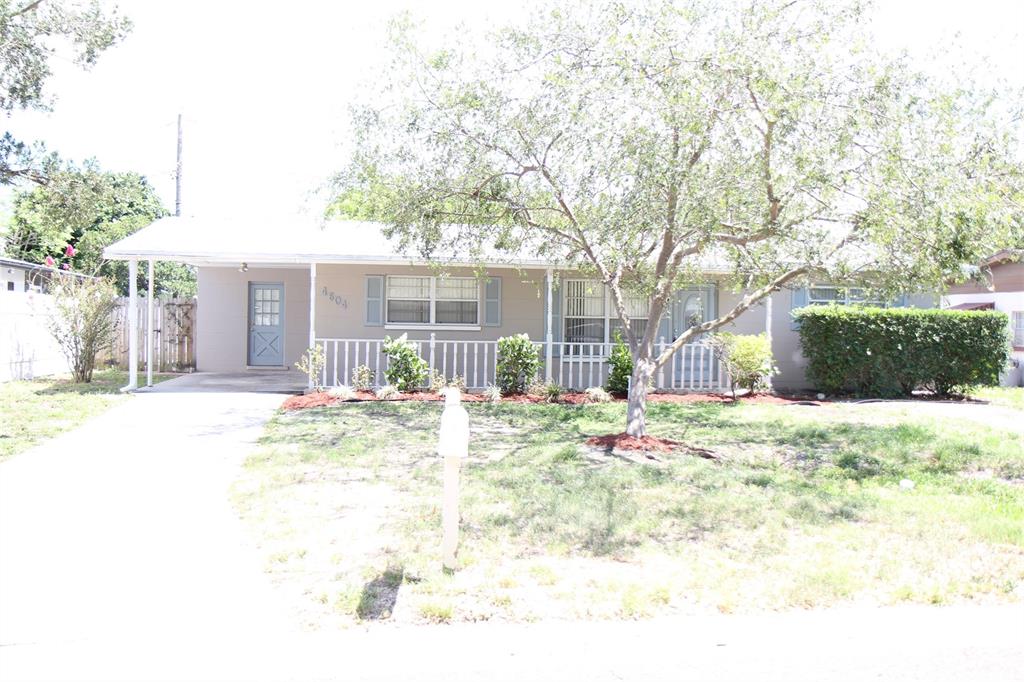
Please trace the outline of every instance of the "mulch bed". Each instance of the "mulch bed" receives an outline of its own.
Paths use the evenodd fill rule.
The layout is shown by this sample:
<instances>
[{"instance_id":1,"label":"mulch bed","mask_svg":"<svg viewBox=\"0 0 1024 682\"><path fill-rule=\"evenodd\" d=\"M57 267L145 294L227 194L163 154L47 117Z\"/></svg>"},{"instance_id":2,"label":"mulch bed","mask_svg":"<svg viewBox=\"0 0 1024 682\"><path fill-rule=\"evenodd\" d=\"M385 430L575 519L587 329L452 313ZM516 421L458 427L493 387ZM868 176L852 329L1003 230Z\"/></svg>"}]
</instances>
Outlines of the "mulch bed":
<instances>
[{"instance_id":1,"label":"mulch bed","mask_svg":"<svg viewBox=\"0 0 1024 682\"><path fill-rule=\"evenodd\" d=\"M655 437L650 435L639 437L630 436L624 432L622 433L590 437L585 441L587 445L610 450L620 450L669 453L683 444L669 439Z\"/></svg>"},{"instance_id":2,"label":"mulch bed","mask_svg":"<svg viewBox=\"0 0 1024 682\"><path fill-rule=\"evenodd\" d=\"M753 396L742 396L734 400L731 396L719 394L690 393L684 394L654 393L648 395L648 403L716 403L723 404L742 403L765 404L791 404L807 402L805 398L761 394ZM372 391L356 391L354 399L347 401L326 392L292 396L284 401L281 408L288 411L327 406L343 402L362 402L379 400ZM437 402L443 401L443 396L427 391L402 392L388 400L397 402L406 401ZM526 404L534 404L547 402L544 397L529 395L502 396L501 403ZM591 404L585 393L564 393L557 402L572 405ZM487 399L482 393L463 393L462 402L483 402ZM612 395L612 402L625 402L627 397Z\"/></svg>"}]
</instances>

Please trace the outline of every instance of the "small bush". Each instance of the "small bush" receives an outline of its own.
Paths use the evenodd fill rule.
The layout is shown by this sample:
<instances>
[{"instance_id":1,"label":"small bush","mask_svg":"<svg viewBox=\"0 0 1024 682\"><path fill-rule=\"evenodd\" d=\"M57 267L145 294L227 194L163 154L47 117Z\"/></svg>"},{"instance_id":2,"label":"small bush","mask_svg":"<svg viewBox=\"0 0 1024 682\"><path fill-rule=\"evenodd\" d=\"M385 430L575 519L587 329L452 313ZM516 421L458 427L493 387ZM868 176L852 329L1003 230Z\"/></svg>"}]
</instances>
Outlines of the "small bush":
<instances>
[{"instance_id":1,"label":"small bush","mask_svg":"<svg viewBox=\"0 0 1024 682\"><path fill-rule=\"evenodd\" d=\"M294 366L308 376L315 392L319 392L323 391L322 374L326 359L323 347L319 346L314 346L306 350Z\"/></svg>"},{"instance_id":2,"label":"small bush","mask_svg":"<svg viewBox=\"0 0 1024 682\"><path fill-rule=\"evenodd\" d=\"M552 403L559 402L564 391L560 385L552 381L544 381L539 379L535 379L526 387L526 393L529 395L542 398L546 401Z\"/></svg>"},{"instance_id":3,"label":"small bush","mask_svg":"<svg viewBox=\"0 0 1024 682\"><path fill-rule=\"evenodd\" d=\"M421 387L427 378L428 364L419 354L418 345L414 342L407 339L408 335L404 334L395 339L385 337L382 350L384 354L388 356L388 366L384 373L386 381L400 391L407 391Z\"/></svg>"},{"instance_id":4,"label":"small bush","mask_svg":"<svg viewBox=\"0 0 1024 682\"><path fill-rule=\"evenodd\" d=\"M394 385L384 385L379 387L375 393L378 400L392 400L397 398L400 392Z\"/></svg>"},{"instance_id":5,"label":"small bush","mask_svg":"<svg viewBox=\"0 0 1024 682\"><path fill-rule=\"evenodd\" d=\"M864 395L885 396L907 395L919 388L931 390L940 395L969 390L971 386L996 385L1011 356L1008 319L1004 313L989 311L956 311L952 310L823 306L802 308L793 313L800 326L800 339L804 355L808 359L807 376L816 388L831 393L851 391Z\"/></svg>"},{"instance_id":6,"label":"small bush","mask_svg":"<svg viewBox=\"0 0 1024 682\"><path fill-rule=\"evenodd\" d=\"M67 359L76 383L91 383L97 353L110 345L117 327L115 313L117 305L117 294L112 284L103 279L81 278L73 275L60 273L55 275L51 281L50 288L53 304L48 311L48 329L61 351Z\"/></svg>"},{"instance_id":7,"label":"small bush","mask_svg":"<svg viewBox=\"0 0 1024 682\"><path fill-rule=\"evenodd\" d=\"M585 389L584 393L588 402L595 403L603 403L610 402L612 398L610 394L604 389L600 387L592 387Z\"/></svg>"},{"instance_id":8,"label":"small bush","mask_svg":"<svg viewBox=\"0 0 1024 682\"><path fill-rule=\"evenodd\" d=\"M712 336L710 344L714 352L726 370L730 379L732 392L735 397L737 387L743 388L753 393L767 388L770 377L778 372L775 366L769 342L766 334L748 335L739 335L723 332Z\"/></svg>"},{"instance_id":9,"label":"small bush","mask_svg":"<svg viewBox=\"0 0 1024 682\"><path fill-rule=\"evenodd\" d=\"M352 368L352 385L355 390L362 391L368 391L372 389L375 379L375 374L373 370L366 365L360 365Z\"/></svg>"},{"instance_id":10,"label":"small bush","mask_svg":"<svg viewBox=\"0 0 1024 682\"><path fill-rule=\"evenodd\" d=\"M496 385L492 384L487 386L484 392L484 397L487 402L500 402L502 395L500 388Z\"/></svg>"},{"instance_id":11,"label":"small bush","mask_svg":"<svg viewBox=\"0 0 1024 682\"><path fill-rule=\"evenodd\" d=\"M342 385L340 386L332 387L327 393L333 397L337 397L345 401L354 400L357 398L355 391L351 387Z\"/></svg>"},{"instance_id":12,"label":"small bush","mask_svg":"<svg viewBox=\"0 0 1024 682\"><path fill-rule=\"evenodd\" d=\"M616 332L615 341L608 359L609 367L609 373L607 391L613 394L627 394L633 370L633 360L629 349L622 339L621 332Z\"/></svg>"},{"instance_id":13,"label":"small bush","mask_svg":"<svg viewBox=\"0 0 1024 682\"><path fill-rule=\"evenodd\" d=\"M535 377L541 365L539 349L534 345L527 334L519 334L512 336L499 338L497 344L497 357L496 374L497 384L503 394L521 394L525 392L529 384Z\"/></svg>"},{"instance_id":14,"label":"small bush","mask_svg":"<svg viewBox=\"0 0 1024 682\"><path fill-rule=\"evenodd\" d=\"M444 375L439 371L435 369L430 373L429 388L431 392L439 394L447 388L454 388L458 390L462 393L466 393L466 384L464 378L457 374L453 375L451 379L446 379Z\"/></svg>"}]
</instances>

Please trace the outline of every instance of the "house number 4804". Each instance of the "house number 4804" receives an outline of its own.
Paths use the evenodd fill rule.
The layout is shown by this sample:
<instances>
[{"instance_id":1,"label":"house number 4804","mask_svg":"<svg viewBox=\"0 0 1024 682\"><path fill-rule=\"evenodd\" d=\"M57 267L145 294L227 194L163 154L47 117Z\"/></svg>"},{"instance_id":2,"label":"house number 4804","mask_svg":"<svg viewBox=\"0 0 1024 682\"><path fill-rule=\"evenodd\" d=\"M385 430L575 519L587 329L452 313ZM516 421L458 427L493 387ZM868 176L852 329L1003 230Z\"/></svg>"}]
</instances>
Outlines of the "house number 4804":
<instances>
[{"instance_id":1,"label":"house number 4804","mask_svg":"<svg viewBox=\"0 0 1024 682\"><path fill-rule=\"evenodd\" d=\"M347 309L347 300L334 292L327 289L327 287L323 287L321 290L321 295L325 297L330 301L339 306Z\"/></svg>"}]
</instances>

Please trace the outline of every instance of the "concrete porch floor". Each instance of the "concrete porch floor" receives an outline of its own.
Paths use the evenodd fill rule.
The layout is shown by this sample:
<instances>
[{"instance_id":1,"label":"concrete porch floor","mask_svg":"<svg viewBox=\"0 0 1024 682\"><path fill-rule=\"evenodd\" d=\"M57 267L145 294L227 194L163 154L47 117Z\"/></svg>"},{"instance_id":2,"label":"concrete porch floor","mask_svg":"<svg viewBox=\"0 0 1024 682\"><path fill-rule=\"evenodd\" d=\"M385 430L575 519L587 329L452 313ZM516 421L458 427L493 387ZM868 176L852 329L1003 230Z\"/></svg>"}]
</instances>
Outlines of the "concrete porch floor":
<instances>
[{"instance_id":1,"label":"concrete porch floor","mask_svg":"<svg viewBox=\"0 0 1024 682\"><path fill-rule=\"evenodd\" d=\"M307 388L308 380L305 374L293 369L286 370L252 370L240 372L199 372L185 375L147 387L139 388L139 393L194 393L199 392L230 393L265 393L300 394ZM140 376L140 380L144 381L144 376Z\"/></svg>"}]
</instances>

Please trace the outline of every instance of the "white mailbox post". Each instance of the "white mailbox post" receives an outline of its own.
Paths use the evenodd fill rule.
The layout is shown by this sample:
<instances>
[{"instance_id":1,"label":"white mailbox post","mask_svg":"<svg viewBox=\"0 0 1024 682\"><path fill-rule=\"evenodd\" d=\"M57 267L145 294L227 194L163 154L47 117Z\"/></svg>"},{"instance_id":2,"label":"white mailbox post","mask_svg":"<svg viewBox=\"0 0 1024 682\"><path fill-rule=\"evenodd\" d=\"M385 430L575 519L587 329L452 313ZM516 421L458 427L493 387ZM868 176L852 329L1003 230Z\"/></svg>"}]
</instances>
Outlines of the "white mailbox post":
<instances>
[{"instance_id":1,"label":"white mailbox post","mask_svg":"<svg viewBox=\"0 0 1024 682\"><path fill-rule=\"evenodd\" d=\"M458 389L446 389L445 394L445 407L441 417L438 447L438 453L443 459L442 547L442 557L443 567L448 570L455 570L458 544L459 518L459 497L460 471L463 460L468 457L469 435L469 420L467 411L461 404L461 394Z\"/></svg>"}]
</instances>

